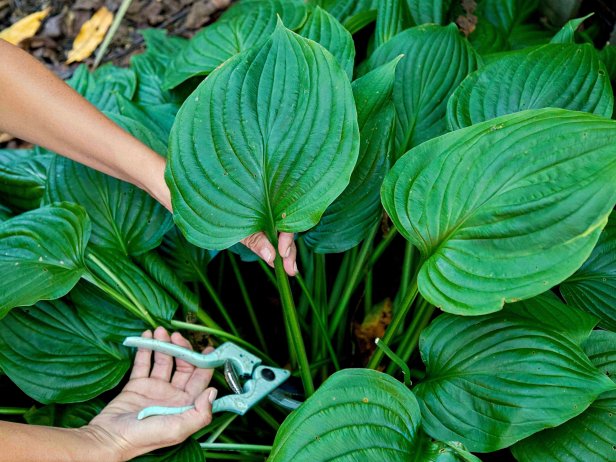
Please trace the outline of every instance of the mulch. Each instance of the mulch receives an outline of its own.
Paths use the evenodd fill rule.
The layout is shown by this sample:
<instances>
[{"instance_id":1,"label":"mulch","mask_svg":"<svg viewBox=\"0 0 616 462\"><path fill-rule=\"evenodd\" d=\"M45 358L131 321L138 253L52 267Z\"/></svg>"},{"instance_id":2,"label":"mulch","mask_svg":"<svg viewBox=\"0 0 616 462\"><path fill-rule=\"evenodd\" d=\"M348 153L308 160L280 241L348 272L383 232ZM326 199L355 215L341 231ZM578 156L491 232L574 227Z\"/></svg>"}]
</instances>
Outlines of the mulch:
<instances>
[{"instance_id":1,"label":"mulch","mask_svg":"<svg viewBox=\"0 0 616 462\"><path fill-rule=\"evenodd\" d=\"M115 14L120 6L122 0L82 0L70 1L48 0L0 0L0 31L24 17L47 7L51 7L50 13L35 36L22 42L19 46L37 58L62 79L68 79L80 63L66 64L67 55L82 25L100 8L104 6ZM171 34L190 38L201 28L215 20L228 7L232 0L133 0L101 63L110 63L120 66L127 66L133 55L144 51L143 39L137 31L148 28L165 29ZM0 149L7 148L11 149L31 146L21 140L11 139L0 143ZM83 62L89 66L93 65L95 53Z\"/></svg>"},{"instance_id":2,"label":"mulch","mask_svg":"<svg viewBox=\"0 0 616 462\"><path fill-rule=\"evenodd\" d=\"M70 77L79 63L69 65L65 64L67 53L71 48L74 40L84 22L88 20L98 9L104 6L116 13L122 0L83 0L69 1L47 0L0 0L0 31L25 16L49 6L53 9L35 36L23 42L20 46L42 61L52 70L63 79ZM231 0L133 0L103 60L120 66L127 65L132 55L143 51L143 41L137 30L147 28L165 28L169 33L189 38L200 28L214 20L230 4ZM85 60L85 64L93 64L94 56Z\"/></svg>"}]
</instances>

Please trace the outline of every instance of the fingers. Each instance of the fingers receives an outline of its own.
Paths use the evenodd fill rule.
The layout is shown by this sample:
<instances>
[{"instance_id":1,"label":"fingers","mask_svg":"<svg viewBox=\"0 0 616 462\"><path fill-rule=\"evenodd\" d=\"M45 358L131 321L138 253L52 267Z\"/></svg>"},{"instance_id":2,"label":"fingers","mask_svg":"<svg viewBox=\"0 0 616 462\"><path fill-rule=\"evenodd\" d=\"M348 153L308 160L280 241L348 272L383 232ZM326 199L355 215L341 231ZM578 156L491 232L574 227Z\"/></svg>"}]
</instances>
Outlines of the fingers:
<instances>
[{"instance_id":1,"label":"fingers","mask_svg":"<svg viewBox=\"0 0 616 462\"><path fill-rule=\"evenodd\" d=\"M293 276L297 273L296 258L297 250L294 241L294 233L279 233L278 247L279 253L283 259L283 263L285 270L288 275Z\"/></svg>"},{"instance_id":2,"label":"fingers","mask_svg":"<svg viewBox=\"0 0 616 462\"><path fill-rule=\"evenodd\" d=\"M168 381L171 379L171 375L174 363L174 358L165 353L155 352L154 355L154 363L149 377ZM166 342L171 342L169 334L163 327L158 327L154 332L154 339Z\"/></svg>"},{"instance_id":3,"label":"fingers","mask_svg":"<svg viewBox=\"0 0 616 462\"><path fill-rule=\"evenodd\" d=\"M180 389L184 389L194 370L196 367L181 359L176 358L176 367L171 382L175 386ZM174 332L171 336L171 342L182 347L192 350L192 346L179 332Z\"/></svg>"},{"instance_id":4,"label":"fingers","mask_svg":"<svg viewBox=\"0 0 616 462\"><path fill-rule=\"evenodd\" d=\"M273 246L269 241L263 232L259 232L244 238L241 242L247 247L262 258L270 267L274 267L275 250ZM278 243L278 252L283 259L283 263L285 270L290 276L294 276L297 272L296 259L297 250L294 241L294 233L280 233Z\"/></svg>"},{"instance_id":5,"label":"fingers","mask_svg":"<svg viewBox=\"0 0 616 462\"><path fill-rule=\"evenodd\" d=\"M195 408L173 417L175 421L179 421L179 424L173 426L170 430L173 431L174 443L179 443L202 428L210 424L212 420L212 405L217 395L217 390L214 388L208 388L200 393L196 400Z\"/></svg>"},{"instance_id":6,"label":"fingers","mask_svg":"<svg viewBox=\"0 0 616 462\"><path fill-rule=\"evenodd\" d=\"M259 232L251 235L241 240L242 245L243 244L263 259L269 266L273 267L274 265L275 252L274 248L267 238L263 232Z\"/></svg>"},{"instance_id":7,"label":"fingers","mask_svg":"<svg viewBox=\"0 0 616 462\"><path fill-rule=\"evenodd\" d=\"M151 365L151 350L147 349L139 348L135 356L133 368L131 372L130 379L145 378L149 377L150 373ZM152 332L148 330L142 334L142 337L147 338L152 338Z\"/></svg>"},{"instance_id":8,"label":"fingers","mask_svg":"<svg viewBox=\"0 0 616 462\"><path fill-rule=\"evenodd\" d=\"M208 369L196 368L193 372L188 380L185 385L184 390L190 396L196 399L198 397L202 394L204 389L208 386L211 380L214 370L212 369ZM203 350L203 354L208 354L214 350L211 346Z\"/></svg>"}]
</instances>

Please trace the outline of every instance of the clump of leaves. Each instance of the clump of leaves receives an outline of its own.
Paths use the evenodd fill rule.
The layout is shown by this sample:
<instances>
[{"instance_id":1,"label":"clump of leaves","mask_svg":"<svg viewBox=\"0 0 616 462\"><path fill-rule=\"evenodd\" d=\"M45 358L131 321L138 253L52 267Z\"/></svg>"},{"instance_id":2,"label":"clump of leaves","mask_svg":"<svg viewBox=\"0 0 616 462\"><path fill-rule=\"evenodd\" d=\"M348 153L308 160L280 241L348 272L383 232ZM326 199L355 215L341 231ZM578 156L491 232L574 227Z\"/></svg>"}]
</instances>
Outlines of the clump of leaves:
<instances>
[{"instance_id":1,"label":"clump of leaves","mask_svg":"<svg viewBox=\"0 0 616 462\"><path fill-rule=\"evenodd\" d=\"M145 30L147 52L134 58L130 68L103 67L92 74L80 67L69 83L125 129L168 158L166 178L172 194L174 217L138 189L42 150L0 152L0 368L29 396L52 406L27 413L28 421L70 426L76 402L94 399L119 384L130 364L130 353L121 344L123 337L156 325L209 333L213 342L232 339L269 361L288 365L301 380L306 402L288 417L272 404L263 404L244 421L223 415L193 439L161 456L171 460L217 459L213 443L222 433L239 460L255 460L245 444L258 443L273 461L358 460L478 460L471 452L486 453L508 448L518 460L611 460L616 432L609 418L616 410L613 378L616 260L613 208L616 202L616 122L612 120L614 47L597 50L578 29L587 17L570 21L559 32L539 25L537 1L479 1L472 11L474 28L461 33L452 21L472 10L447 0L352 0L242 0L188 41ZM238 263L234 253L251 260L237 243L255 231L264 231L273 242L280 231L297 233L300 276L289 281L277 257L274 274L263 264ZM400 380L399 361L409 362L415 385L409 390ZM389 348L390 362L369 345L377 335ZM366 369L344 369L366 361Z\"/></svg>"}]
</instances>

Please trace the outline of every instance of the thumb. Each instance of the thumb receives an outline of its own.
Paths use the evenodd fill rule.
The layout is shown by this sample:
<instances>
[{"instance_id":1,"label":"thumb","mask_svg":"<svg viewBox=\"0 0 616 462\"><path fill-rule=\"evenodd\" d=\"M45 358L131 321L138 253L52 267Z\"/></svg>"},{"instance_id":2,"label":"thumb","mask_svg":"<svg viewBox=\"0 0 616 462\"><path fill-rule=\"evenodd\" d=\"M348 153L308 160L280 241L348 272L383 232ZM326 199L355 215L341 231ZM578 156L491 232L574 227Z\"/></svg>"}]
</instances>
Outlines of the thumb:
<instances>
[{"instance_id":1,"label":"thumb","mask_svg":"<svg viewBox=\"0 0 616 462\"><path fill-rule=\"evenodd\" d=\"M211 423L212 419L212 404L216 398L217 394L217 389L210 387L203 391L196 399L194 408L179 415L181 418L180 430L184 437L184 439Z\"/></svg>"}]
</instances>

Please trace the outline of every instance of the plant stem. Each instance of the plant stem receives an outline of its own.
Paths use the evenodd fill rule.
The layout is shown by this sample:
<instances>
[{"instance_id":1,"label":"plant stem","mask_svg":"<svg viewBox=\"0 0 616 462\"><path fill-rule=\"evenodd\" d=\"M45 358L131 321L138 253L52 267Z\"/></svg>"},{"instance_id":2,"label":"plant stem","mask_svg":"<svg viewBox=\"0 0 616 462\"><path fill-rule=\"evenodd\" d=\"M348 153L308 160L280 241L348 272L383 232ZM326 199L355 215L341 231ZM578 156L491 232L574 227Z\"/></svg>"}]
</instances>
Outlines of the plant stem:
<instances>
[{"instance_id":1,"label":"plant stem","mask_svg":"<svg viewBox=\"0 0 616 462\"><path fill-rule=\"evenodd\" d=\"M226 323L229 327L231 331L234 335L238 336L239 334L231 318L219 297L216 291L209 280L206 274L200 269L196 269L196 271L200 281L206 289L212 300L216 306L223 317Z\"/></svg>"},{"instance_id":2,"label":"plant stem","mask_svg":"<svg viewBox=\"0 0 616 462\"><path fill-rule=\"evenodd\" d=\"M277 282L275 276L273 275L271 270L264 261L260 259L258 262L265 273L268 279L272 284L275 287L277 287Z\"/></svg>"},{"instance_id":3,"label":"plant stem","mask_svg":"<svg viewBox=\"0 0 616 462\"><path fill-rule=\"evenodd\" d=\"M348 271L351 254L351 252L345 252L341 263L337 273L336 279L333 286L329 299L328 304L330 308L336 305L340 298L344 284L348 277Z\"/></svg>"},{"instance_id":4,"label":"plant stem","mask_svg":"<svg viewBox=\"0 0 616 462\"><path fill-rule=\"evenodd\" d=\"M382 340L380 340L388 346L402 324L418 292L416 275L412 281L400 305L395 309L393 318L391 323L388 327ZM376 369L378 366L384 354L384 349L377 349L374 353L366 367L372 369Z\"/></svg>"},{"instance_id":5,"label":"plant stem","mask_svg":"<svg viewBox=\"0 0 616 462\"><path fill-rule=\"evenodd\" d=\"M29 409L28 408L10 407L0 407L0 415L22 415L26 413Z\"/></svg>"},{"instance_id":6,"label":"plant stem","mask_svg":"<svg viewBox=\"0 0 616 462\"><path fill-rule=\"evenodd\" d=\"M233 460L240 461L263 462L263 455L256 456L258 455L239 454L214 452L204 451L205 460Z\"/></svg>"},{"instance_id":7,"label":"plant stem","mask_svg":"<svg viewBox=\"0 0 616 462\"><path fill-rule=\"evenodd\" d=\"M234 273L249 315L254 329L261 347L266 353L269 353L265 339L259 323L251 300L246 287L235 256L230 251L228 256Z\"/></svg>"},{"instance_id":8,"label":"plant stem","mask_svg":"<svg viewBox=\"0 0 616 462\"><path fill-rule=\"evenodd\" d=\"M219 425L217 427L207 439L205 444L213 444L216 440L222 433L239 415L229 413L221 417L222 423Z\"/></svg>"},{"instance_id":9,"label":"plant stem","mask_svg":"<svg viewBox=\"0 0 616 462\"><path fill-rule=\"evenodd\" d=\"M421 298L405 337L395 353L400 357L402 361L407 362L413 353L418 344L420 334L429 322L434 312L434 307L428 303L425 299ZM387 373L393 373L392 366L394 365L390 365L387 370Z\"/></svg>"},{"instance_id":10,"label":"plant stem","mask_svg":"<svg viewBox=\"0 0 616 462\"><path fill-rule=\"evenodd\" d=\"M411 388L411 384L410 377L411 373L409 368L407 364L390 349L387 345L382 342L378 337L375 341L378 348L383 350L384 354L387 355L390 360L402 370L404 378L404 383L407 387Z\"/></svg>"},{"instance_id":11,"label":"plant stem","mask_svg":"<svg viewBox=\"0 0 616 462\"><path fill-rule=\"evenodd\" d=\"M351 274L340 301L334 311L329 326L328 332L330 337L334 336L347 309L348 304L355 289L361 277L364 270L364 264L369 254L373 247L373 240L378 228L377 224L370 232L369 236L365 239L356 261L351 272Z\"/></svg>"},{"instance_id":12,"label":"plant stem","mask_svg":"<svg viewBox=\"0 0 616 462\"><path fill-rule=\"evenodd\" d=\"M251 351L269 364L276 365L276 362L263 352L256 347L240 338L224 331L203 326L180 321L175 320L171 320L170 325L175 328L194 331L203 332L231 341Z\"/></svg>"},{"instance_id":13,"label":"plant stem","mask_svg":"<svg viewBox=\"0 0 616 462\"><path fill-rule=\"evenodd\" d=\"M131 4L133 0L123 0L114 17L113 22L110 28L106 34L102 43L100 46L95 58L94 69L98 67L111 42L121 23L123 18Z\"/></svg>"},{"instance_id":14,"label":"plant stem","mask_svg":"<svg viewBox=\"0 0 616 462\"><path fill-rule=\"evenodd\" d=\"M297 274L296 279L301 288L308 300L309 305L312 309L313 319L315 319L321 333L323 337L323 340L330 354L330 357L337 371L340 370L340 366L338 362L337 357L327 333L327 330L321 315L305 284L305 283L299 274Z\"/></svg>"},{"instance_id":15,"label":"plant stem","mask_svg":"<svg viewBox=\"0 0 616 462\"><path fill-rule=\"evenodd\" d=\"M404 294L407 292L408 286L410 280L414 257L414 247L411 243L407 241L406 244L400 283L399 293Z\"/></svg>"},{"instance_id":16,"label":"plant stem","mask_svg":"<svg viewBox=\"0 0 616 462\"><path fill-rule=\"evenodd\" d=\"M149 312L136 298L124 283L97 257L93 253L88 253L87 258L112 280L120 289L124 295L118 293L106 283L90 273L85 273L84 278L102 290L113 298L134 314L149 324L152 328L156 328L160 324L154 320Z\"/></svg>"},{"instance_id":17,"label":"plant stem","mask_svg":"<svg viewBox=\"0 0 616 462\"><path fill-rule=\"evenodd\" d=\"M314 393L314 388L311 373L298 318L290 286L288 277L284 269L282 259L277 254L274 262L278 288L280 294L284 315L285 323L288 327L289 341L289 345L295 352L306 396L308 397Z\"/></svg>"},{"instance_id":18,"label":"plant stem","mask_svg":"<svg viewBox=\"0 0 616 462\"><path fill-rule=\"evenodd\" d=\"M268 453L272 451L272 446L261 445L245 444L236 444L214 443L206 443L200 443L202 449L208 450L229 451L259 452L264 452Z\"/></svg>"},{"instance_id":19,"label":"plant stem","mask_svg":"<svg viewBox=\"0 0 616 462\"><path fill-rule=\"evenodd\" d=\"M260 405L258 405L253 408L254 412L262 418L264 422L270 426L276 433L280 426L279 422L269 413Z\"/></svg>"}]
</instances>

